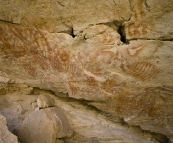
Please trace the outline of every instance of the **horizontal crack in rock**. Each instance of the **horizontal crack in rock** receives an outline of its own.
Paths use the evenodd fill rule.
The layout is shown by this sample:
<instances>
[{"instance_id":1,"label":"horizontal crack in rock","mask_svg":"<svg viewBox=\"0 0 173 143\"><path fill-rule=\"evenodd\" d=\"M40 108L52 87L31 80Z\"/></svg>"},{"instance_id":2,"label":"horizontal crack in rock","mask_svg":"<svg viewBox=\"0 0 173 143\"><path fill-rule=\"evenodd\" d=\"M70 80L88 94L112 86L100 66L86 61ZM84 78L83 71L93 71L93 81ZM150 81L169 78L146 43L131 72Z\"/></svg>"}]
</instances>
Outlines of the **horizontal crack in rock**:
<instances>
[{"instance_id":1,"label":"horizontal crack in rock","mask_svg":"<svg viewBox=\"0 0 173 143\"><path fill-rule=\"evenodd\" d=\"M0 19L0 22L10 23L11 24L19 25L21 24L11 22L11 21L4 20Z\"/></svg>"},{"instance_id":2,"label":"horizontal crack in rock","mask_svg":"<svg viewBox=\"0 0 173 143\"><path fill-rule=\"evenodd\" d=\"M127 39L129 43L129 41L140 40L149 40L153 41L151 40L162 41L173 41L173 38L165 39L167 38L163 39L165 38L157 38L159 39L155 38L131 38L133 39Z\"/></svg>"},{"instance_id":3,"label":"horizontal crack in rock","mask_svg":"<svg viewBox=\"0 0 173 143\"><path fill-rule=\"evenodd\" d=\"M128 128L132 128L129 130L136 130L137 127L143 135L148 134L150 134L152 137L154 139L161 143L167 143L169 140L166 136L161 134L152 132L145 130L144 130L139 126L130 125L124 121L125 120L121 118L119 121L119 122L114 121L114 119L112 119L111 114L109 115L108 113L101 110L100 110L94 106L90 105L89 104L93 101L90 101L82 99L77 99L69 97L64 98L64 95L63 97L58 95L59 94L55 94L53 91L49 90L46 90L40 89L36 87L34 87L34 94L43 93L48 93L52 95L58 97L56 98L64 102L73 104L76 105L74 104L79 104L85 108L86 109L90 111L97 112L95 113L100 114L107 118L107 120L108 120L115 123L119 123L123 126L126 126ZM60 95L63 94L65 93L60 93Z\"/></svg>"}]
</instances>

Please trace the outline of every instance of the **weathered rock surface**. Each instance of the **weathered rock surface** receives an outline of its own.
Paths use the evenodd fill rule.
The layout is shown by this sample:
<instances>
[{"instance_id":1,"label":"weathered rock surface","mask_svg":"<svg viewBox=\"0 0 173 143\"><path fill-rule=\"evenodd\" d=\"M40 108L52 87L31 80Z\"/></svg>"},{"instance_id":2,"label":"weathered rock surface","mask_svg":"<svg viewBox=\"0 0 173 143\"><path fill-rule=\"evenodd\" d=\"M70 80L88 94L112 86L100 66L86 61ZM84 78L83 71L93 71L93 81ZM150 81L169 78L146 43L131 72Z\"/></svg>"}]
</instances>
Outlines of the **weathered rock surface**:
<instances>
[{"instance_id":1,"label":"weathered rock surface","mask_svg":"<svg viewBox=\"0 0 173 143\"><path fill-rule=\"evenodd\" d=\"M7 125L6 118L2 115L0 113L0 142L3 143L18 143L17 137L11 133L8 129L6 125Z\"/></svg>"},{"instance_id":2,"label":"weathered rock surface","mask_svg":"<svg viewBox=\"0 0 173 143\"><path fill-rule=\"evenodd\" d=\"M130 17L130 4L128 0L118 1L116 2L113 0L106 1L102 0L89 1L85 0L69 1L71 0L62 1L64 0L52 1L48 0L26 1L19 0L15 1L9 0L2 0L1 2L0 19L6 21L18 24L29 26L35 28L46 30L50 32L63 32L68 31L72 32L72 28L75 31L80 31L84 28L88 27L88 25L92 24L103 23L113 21L119 21L128 20ZM122 9L127 9L123 11Z\"/></svg>"},{"instance_id":3,"label":"weathered rock surface","mask_svg":"<svg viewBox=\"0 0 173 143\"><path fill-rule=\"evenodd\" d=\"M45 142L46 143L55 143L56 139L56 138L60 138L64 137L69 136L72 134L72 131L65 116L61 110L54 107L50 108L42 109L40 110L36 110L30 113L24 120L21 126L17 131L17 134L19 138L19 141L23 143L30 143L34 142L41 143Z\"/></svg>"},{"instance_id":4,"label":"weathered rock surface","mask_svg":"<svg viewBox=\"0 0 173 143\"><path fill-rule=\"evenodd\" d=\"M104 1L92 0L64 1L60 0L56 1L45 0L27 1L18 0L14 1L10 0L0 0L0 7L0 104L0 113L4 115L7 119L9 130L13 132L18 131L22 123L28 126L33 122L35 113L43 114L46 122L47 117L45 111L50 111L49 116L52 117L50 107L55 106L62 108L69 121L71 128L80 136L78 142L92 141L105 142L166 142L167 138L173 138L173 46L173 17L172 0L159 0L155 1L149 0L112 0ZM42 88L51 92L43 93L39 93ZM55 95L62 98L53 99L50 95ZM68 141L76 141L78 137L74 140L72 136ZM36 139L34 135L30 135L30 139ZM30 115L33 119L28 122ZM40 91L36 92L36 88L40 88ZM39 107L44 109L36 111ZM26 140L25 136L22 140ZM146 134L143 133L145 129Z\"/></svg>"},{"instance_id":5,"label":"weathered rock surface","mask_svg":"<svg viewBox=\"0 0 173 143\"><path fill-rule=\"evenodd\" d=\"M173 1L171 0L166 0L164 1L160 0L156 1L148 0L132 0L131 3L131 14L132 14L131 18L125 25L125 33L128 40L135 39L152 39L171 40L173 37L173 26L170 24L173 23L173 8L172 10Z\"/></svg>"},{"instance_id":6,"label":"weathered rock surface","mask_svg":"<svg viewBox=\"0 0 173 143\"><path fill-rule=\"evenodd\" d=\"M141 130L139 127L131 127L123 125L124 124L119 121L113 122L109 120L104 116L97 111L97 112L92 108L87 106L83 106L82 104L77 103L73 101L64 101L57 99L56 102L57 106L61 107L63 109L69 120L70 125L74 131L83 136L86 138L91 139L95 141L102 142L111 141L118 142L118 141L126 143L134 143L132 142L139 143L149 143L166 142L167 140L164 136L160 135L155 135L149 132Z\"/></svg>"},{"instance_id":7,"label":"weathered rock surface","mask_svg":"<svg viewBox=\"0 0 173 143\"><path fill-rule=\"evenodd\" d=\"M55 99L55 105L59 108L61 108L61 110L54 107L47 108L39 110L36 106L34 111L32 108L31 96L35 100L37 100L38 94L46 94L43 92L34 92L34 95L8 95L8 107L3 106L6 104L1 104L1 108L0 113L5 114L10 124L8 125L10 129L14 134L18 136L20 142L23 143L32 142L36 141L41 143L41 142L45 141L54 143L55 141L62 142L62 140L58 140L55 138L62 138L66 142L71 143L75 141L79 143L90 142L96 142L100 143L109 142L121 142L128 143L132 142L139 143L145 142L152 143L157 143L160 141L164 142L168 139L161 135L155 135L149 132L141 130L139 127L131 127L125 126L119 121L113 122L109 120L104 116L97 111L87 105L83 105L83 102L60 98L50 95L48 95ZM76 133L70 138L72 128ZM14 100L18 100L18 102L14 104ZM64 113L68 118L64 117ZM24 104L26 106L20 106ZM25 100L21 99L25 98Z\"/></svg>"},{"instance_id":8,"label":"weathered rock surface","mask_svg":"<svg viewBox=\"0 0 173 143\"><path fill-rule=\"evenodd\" d=\"M55 102L55 101L51 96L47 95L43 94L45 95L40 95L37 100L37 104L38 108L43 108L50 107L54 106Z\"/></svg>"},{"instance_id":9,"label":"weathered rock surface","mask_svg":"<svg viewBox=\"0 0 173 143\"><path fill-rule=\"evenodd\" d=\"M30 95L33 90L33 88L26 86L28 85L20 84L14 84L9 83L11 84L0 84L0 87L3 87L5 90L6 94L0 96L0 113L6 117L8 125L8 129L13 133L14 133L16 129L20 126L25 118L28 114L28 113L34 111L37 106L36 102L38 95Z\"/></svg>"}]
</instances>

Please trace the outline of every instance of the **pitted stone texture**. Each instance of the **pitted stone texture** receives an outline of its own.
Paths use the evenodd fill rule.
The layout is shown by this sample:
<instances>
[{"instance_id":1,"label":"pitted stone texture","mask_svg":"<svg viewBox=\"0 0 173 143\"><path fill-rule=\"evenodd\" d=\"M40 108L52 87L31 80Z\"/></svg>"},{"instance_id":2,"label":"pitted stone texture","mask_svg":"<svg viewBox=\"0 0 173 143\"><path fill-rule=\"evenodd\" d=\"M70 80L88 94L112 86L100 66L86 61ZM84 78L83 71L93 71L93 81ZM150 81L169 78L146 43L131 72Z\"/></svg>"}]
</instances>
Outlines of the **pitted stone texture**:
<instances>
[{"instance_id":1,"label":"pitted stone texture","mask_svg":"<svg viewBox=\"0 0 173 143\"><path fill-rule=\"evenodd\" d=\"M6 118L2 115L0 113L0 142L3 143L18 143L17 137L10 132L7 127L7 123Z\"/></svg>"},{"instance_id":2,"label":"pitted stone texture","mask_svg":"<svg viewBox=\"0 0 173 143\"><path fill-rule=\"evenodd\" d=\"M56 139L56 138L60 138L64 137L69 136L72 134L72 131L69 125L66 117L61 110L53 107L52 108L48 108L39 110L36 110L30 113L24 120L19 130L17 130L17 134L20 142L23 143L29 143L34 142L41 143L45 142L46 143L55 143Z\"/></svg>"}]
</instances>

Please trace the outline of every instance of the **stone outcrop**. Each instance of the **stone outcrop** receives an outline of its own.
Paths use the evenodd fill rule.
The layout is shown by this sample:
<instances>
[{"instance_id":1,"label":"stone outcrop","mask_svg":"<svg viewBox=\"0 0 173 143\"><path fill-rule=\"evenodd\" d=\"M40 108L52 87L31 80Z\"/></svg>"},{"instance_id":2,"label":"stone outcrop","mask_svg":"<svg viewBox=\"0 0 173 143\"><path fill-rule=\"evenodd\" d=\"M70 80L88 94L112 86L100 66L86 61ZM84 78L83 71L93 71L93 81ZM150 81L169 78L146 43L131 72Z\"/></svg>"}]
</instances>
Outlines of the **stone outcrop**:
<instances>
[{"instance_id":1,"label":"stone outcrop","mask_svg":"<svg viewBox=\"0 0 173 143\"><path fill-rule=\"evenodd\" d=\"M51 96L47 95L40 95L37 100L37 104L38 108L44 108L49 107L53 107L55 103L55 101Z\"/></svg>"},{"instance_id":2,"label":"stone outcrop","mask_svg":"<svg viewBox=\"0 0 173 143\"><path fill-rule=\"evenodd\" d=\"M19 136L22 142L26 142L27 138L27 134L30 134L30 142L47 140L47 142L93 142L145 142L167 142L173 138L173 71L173 24L173 17L172 0L111 0L107 1L101 0L77 0L79 1L61 0L54 1L46 0L26 1L18 0L14 1L10 0L0 0L0 7L0 104L0 113L7 118L8 126L9 130ZM57 122L57 128L67 129L67 125L75 132L69 138L67 132L62 130L58 133L56 128L53 128ZM66 123L59 125L58 118L61 121L59 110L61 108L63 118L67 117ZM47 127L49 123L52 131L48 133ZM49 134L49 138L44 139L44 133ZM24 125L30 131L23 132ZM45 126L41 126L40 121L44 121ZM39 126L34 125L35 118ZM38 127L42 130L43 134L39 131L37 132ZM52 134L62 134L56 137ZM40 118L36 114L44 116ZM53 114L57 115L56 120ZM52 109L57 108L57 112Z\"/></svg>"},{"instance_id":3,"label":"stone outcrop","mask_svg":"<svg viewBox=\"0 0 173 143\"><path fill-rule=\"evenodd\" d=\"M111 121L108 116L106 118L103 113L96 110L88 105L83 103L83 101L79 101L72 99L60 98L47 91L42 90L34 89L33 94L28 95L16 94L11 95L9 94L2 97L0 99L1 100L6 97L6 102L1 103L1 108L0 113L4 114L7 118L8 126L11 132L18 136L20 142L34 142L42 143L43 141L48 142L61 142L63 141L71 143L75 141L79 143L92 142L104 143L105 142L113 142L134 143L132 142L140 143L144 142L153 143L166 142L167 138L163 135L151 133L143 130L138 127L132 126L129 127L127 124L123 124L121 120ZM49 107L42 109L38 110L37 102L39 95L46 95L50 97L56 101L54 107ZM71 128L75 133L71 136L72 133Z\"/></svg>"},{"instance_id":4,"label":"stone outcrop","mask_svg":"<svg viewBox=\"0 0 173 143\"><path fill-rule=\"evenodd\" d=\"M72 134L72 131L65 116L62 111L56 108L52 107L52 108L43 109L39 110L36 110L30 113L24 120L21 126L17 131L17 134L19 138L19 141L25 143L30 143L34 142L41 143L45 142L46 143L55 143L56 139L64 137L69 136Z\"/></svg>"},{"instance_id":5,"label":"stone outcrop","mask_svg":"<svg viewBox=\"0 0 173 143\"><path fill-rule=\"evenodd\" d=\"M2 115L0 113L0 142L3 143L18 143L17 137L11 133L10 132L7 127L7 125L6 127L7 123L6 118Z\"/></svg>"}]
</instances>

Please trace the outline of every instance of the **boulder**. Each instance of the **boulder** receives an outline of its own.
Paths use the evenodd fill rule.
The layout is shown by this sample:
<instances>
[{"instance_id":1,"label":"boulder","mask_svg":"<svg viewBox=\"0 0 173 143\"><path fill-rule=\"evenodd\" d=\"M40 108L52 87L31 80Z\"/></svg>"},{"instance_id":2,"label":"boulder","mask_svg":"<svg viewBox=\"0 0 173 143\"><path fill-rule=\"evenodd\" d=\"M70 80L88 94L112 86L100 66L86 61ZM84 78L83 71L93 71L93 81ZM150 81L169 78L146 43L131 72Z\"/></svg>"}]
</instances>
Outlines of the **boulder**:
<instances>
[{"instance_id":1,"label":"boulder","mask_svg":"<svg viewBox=\"0 0 173 143\"><path fill-rule=\"evenodd\" d=\"M6 118L2 115L0 113L0 143L19 143L17 137L14 135L8 130Z\"/></svg>"},{"instance_id":2,"label":"boulder","mask_svg":"<svg viewBox=\"0 0 173 143\"><path fill-rule=\"evenodd\" d=\"M72 134L72 131L69 125L66 117L62 111L63 110L53 107L51 108L47 108L39 110L36 110L30 113L24 120L21 126L17 131L17 134L21 143L35 143L33 142L42 143L55 143L56 139L64 137L69 136Z\"/></svg>"},{"instance_id":3,"label":"boulder","mask_svg":"<svg viewBox=\"0 0 173 143\"><path fill-rule=\"evenodd\" d=\"M45 108L54 106L55 102L54 98L53 98L49 95L43 94L45 95L40 95L37 100L37 104L39 108Z\"/></svg>"}]
</instances>

